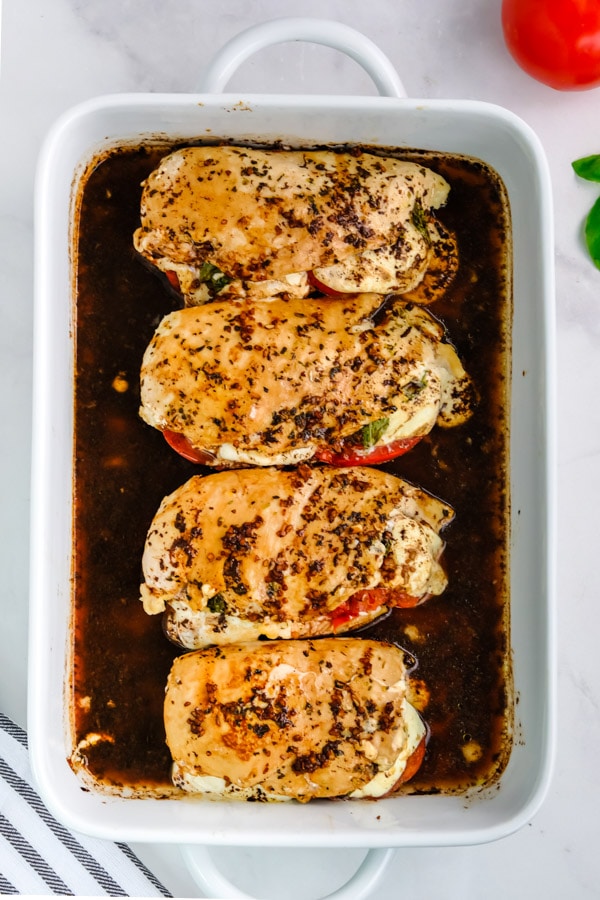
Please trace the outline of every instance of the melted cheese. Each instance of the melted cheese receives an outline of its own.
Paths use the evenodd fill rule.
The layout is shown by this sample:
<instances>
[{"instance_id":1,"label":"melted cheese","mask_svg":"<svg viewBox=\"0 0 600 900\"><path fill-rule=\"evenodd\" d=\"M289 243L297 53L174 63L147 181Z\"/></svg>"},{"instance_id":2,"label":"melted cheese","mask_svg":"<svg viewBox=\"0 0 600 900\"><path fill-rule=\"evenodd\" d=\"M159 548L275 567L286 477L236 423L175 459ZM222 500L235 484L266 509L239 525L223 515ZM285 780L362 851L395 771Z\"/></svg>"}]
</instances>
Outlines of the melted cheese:
<instances>
[{"instance_id":1,"label":"melted cheese","mask_svg":"<svg viewBox=\"0 0 600 900\"><path fill-rule=\"evenodd\" d=\"M408 761L426 735L426 728L424 723L417 711L408 701L403 700L403 709L402 738L399 742L399 751L396 759L392 766L379 772L363 787L352 792L349 796L354 799L363 798L377 798L388 794L398 782L405 770Z\"/></svg>"},{"instance_id":2,"label":"melted cheese","mask_svg":"<svg viewBox=\"0 0 600 900\"><path fill-rule=\"evenodd\" d=\"M314 455L314 449L310 447L302 447L278 454L270 455L256 451L249 451L237 448L231 443L225 443L218 447L215 454L218 460L228 463L238 463L246 465L267 466L294 465L309 459Z\"/></svg>"},{"instance_id":3,"label":"melted cheese","mask_svg":"<svg viewBox=\"0 0 600 900\"><path fill-rule=\"evenodd\" d=\"M270 639L289 639L300 636L295 631L292 622L278 622L265 620L263 616L258 624L247 618L243 618L238 615L230 615L224 616L211 612L207 609L198 610L191 607L188 601L175 599L168 602L168 614L165 626L166 633L173 641L188 649L199 649L206 646L227 644L254 640L261 635ZM156 609L157 613L167 609L167 602L163 594L161 600L162 610ZM329 621L322 623L323 633L328 631ZM148 606L144 603L145 612L149 612Z\"/></svg>"}]
</instances>

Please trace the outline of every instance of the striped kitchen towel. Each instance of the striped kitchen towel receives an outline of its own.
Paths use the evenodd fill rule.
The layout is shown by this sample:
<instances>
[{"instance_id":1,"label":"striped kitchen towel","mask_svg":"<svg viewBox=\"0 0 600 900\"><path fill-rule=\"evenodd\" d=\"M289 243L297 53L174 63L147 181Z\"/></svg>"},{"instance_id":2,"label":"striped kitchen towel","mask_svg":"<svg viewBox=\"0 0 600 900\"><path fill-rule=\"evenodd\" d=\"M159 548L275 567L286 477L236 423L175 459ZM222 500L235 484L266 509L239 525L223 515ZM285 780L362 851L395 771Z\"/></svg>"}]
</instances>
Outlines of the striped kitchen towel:
<instances>
[{"instance_id":1,"label":"striped kitchen towel","mask_svg":"<svg viewBox=\"0 0 600 900\"><path fill-rule=\"evenodd\" d=\"M0 712L0 896L21 894L36 895L167 897L173 896L148 869L126 844L100 840L71 832L53 818L33 786L28 756L26 732Z\"/></svg>"}]
</instances>

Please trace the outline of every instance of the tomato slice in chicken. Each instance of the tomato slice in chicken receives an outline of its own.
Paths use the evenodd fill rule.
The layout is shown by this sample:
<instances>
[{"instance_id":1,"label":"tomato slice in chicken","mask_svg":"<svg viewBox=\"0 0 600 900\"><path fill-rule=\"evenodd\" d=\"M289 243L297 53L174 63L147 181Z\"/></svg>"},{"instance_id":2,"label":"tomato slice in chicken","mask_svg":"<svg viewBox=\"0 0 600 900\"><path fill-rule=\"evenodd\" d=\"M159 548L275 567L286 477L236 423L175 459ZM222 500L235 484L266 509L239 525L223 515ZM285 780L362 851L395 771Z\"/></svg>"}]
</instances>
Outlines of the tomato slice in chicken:
<instances>
[{"instance_id":1,"label":"tomato slice in chicken","mask_svg":"<svg viewBox=\"0 0 600 900\"><path fill-rule=\"evenodd\" d=\"M396 588L373 588L359 591L352 595L349 600L337 607L331 614L331 622L333 629L337 630L357 618L361 612L372 611L384 606L390 607L409 608L416 606L422 599L408 594L404 591Z\"/></svg>"},{"instance_id":2,"label":"tomato slice in chicken","mask_svg":"<svg viewBox=\"0 0 600 900\"><path fill-rule=\"evenodd\" d=\"M185 459L191 462L199 464L204 464L212 461L213 457L208 453L194 448L190 441L182 434L168 430L164 430L163 435L169 446Z\"/></svg>"},{"instance_id":3,"label":"tomato slice in chicken","mask_svg":"<svg viewBox=\"0 0 600 900\"><path fill-rule=\"evenodd\" d=\"M323 448L315 452L315 460L339 467L348 467L358 465L373 465L391 460L409 451L421 438L419 437L403 439L384 445L366 450L356 446L349 446L337 452L328 448ZM203 464L214 460L212 455L204 451L196 449L185 436L179 433L164 429L163 435L168 444L185 459L194 463Z\"/></svg>"},{"instance_id":4,"label":"tomato slice in chicken","mask_svg":"<svg viewBox=\"0 0 600 900\"><path fill-rule=\"evenodd\" d=\"M178 276L175 271L170 270L166 270L164 274L172 287L177 291L180 292L180 284Z\"/></svg>"},{"instance_id":5,"label":"tomato slice in chicken","mask_svg":"<svg viewBox=\"0 0 600 900\"><path fill-rule=\"evenodd\" d=\"M308 283L315 289L328 296L336 298L347 296L344 292L336 291L320 281L312 271L307 271L307 277Z\"/></svg>"},{"instance_id":6,"label":"tomato slice in chicken","mask_svg":"<svg viewBox=\"0 0 600 900\"><path fill-rule=\"evenodd\" d=\"M422 436L401 439L367 449L354 445L349 445L338 451L327 448L320 449L314 454L317 460L339 467L359 465L373 465L389 461L398 457L409 451L420 441Z\"/></svg>"},{"instance_id":7,"label":"tomato slice in chicken","mask_svg":"<svg viewBox=\"0 0 600 900\"><path fill-rule=\"evenodd\" d=\"M413 778L421 766L425 755L427 744L427 738L424 736L408 759L404 770L392 788L389 794L393 794L396 789L402 784Z\"/></svg>"}]
</instances>

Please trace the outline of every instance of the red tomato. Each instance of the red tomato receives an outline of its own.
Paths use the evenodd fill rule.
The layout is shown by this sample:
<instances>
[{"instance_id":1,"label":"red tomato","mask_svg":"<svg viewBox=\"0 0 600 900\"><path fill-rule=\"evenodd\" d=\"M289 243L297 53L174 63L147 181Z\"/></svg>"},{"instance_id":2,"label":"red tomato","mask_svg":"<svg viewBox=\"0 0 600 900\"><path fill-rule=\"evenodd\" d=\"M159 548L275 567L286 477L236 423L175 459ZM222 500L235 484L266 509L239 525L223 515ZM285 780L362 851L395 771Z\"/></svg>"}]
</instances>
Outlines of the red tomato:
<instances>
[{"instance_id":1,"label":"red tomato","mask_svg":"<svg viewBox=\"0 0 600 900\"><path fill-rule=\"evenodd\" d=\"M180 285L177 273L171 270L167 270L164 274L171 285L176 291L180 292Z\"/></svg>"},{"instance_id":2,"label":"red tomato","mask_svg":"<svg viewBox=\"0 0 600 900\"><path fill-rule=\"evenodd\" d=\"M414 597L399 589L389 588L375 588L358 591L350 599L333 610L331 620L332 627L336 630L352 621L362 612L372 611L384 606L390 607L409 608L416 606L421 598Z\"/></svg>"},{"instance_id":3,"label":"red tomato","mask_svg":"<svg viewBox=\"0 0 600 900\"><path fill-rule=\"evenodd\" d=\"M381 463L392 459L408 451L419 441L420 437L396 441L381 447L376 447L366 450L359 447L349 447L337 453L327 448L316 452L315 459L332 465L341 467L357 465L365 465ZM163 435L168 444L183 457L189 461L200 464L214 462L214 457L208 452L196 449L184 435L168 430L164 430Z\"/></svg>"},{"instance_id":4,"label":"red tomato","mask_svg":"<svg viewBox=\"0 0 600 900\"><path fill-rule=\"evenodd\" d=\"M322 293L335 298L340 298L348 295L344 292L339 292L332 289L328 286L320 281L319 281L312 271L308 271L307 276L308 281L311 286Z\"/></svg>"},{"instance_id":5,"label":"red tomato","mask_svg":"<svg viewBox=\"0 0 600 900\"><path fill-rule=\"evenodd\" d=\"M187 460L199 464L204 464L213 460L212 455L203 451L196 449L184 435L168 430L164 430L163 435L169 446Z\"/></svg>"},{"instance_id":6,"label":"red tomato","mask_svg":"<svg viewBox=\"0 0 600 900\"><path fill-rule=\"evenodd\" d=\"M531 76L557 90L581 90L600 86L600 0L502 0L502 25L507 46L517 63Z\"/></svg>"},{"instance_id":7,"label":"red tomato","mask_svg":"<svg viewBox=\"0 0 600 900\"><path fill-rule=\"evenodd\" d=\"M391 460L407 452L419 442L422 436L400 439L387 444L365 449L359 446L350 445L337 452L328 448L319 450L314 454L317 460L339 467L359 465L374 465Z\"/></svg>"}]
</instances>

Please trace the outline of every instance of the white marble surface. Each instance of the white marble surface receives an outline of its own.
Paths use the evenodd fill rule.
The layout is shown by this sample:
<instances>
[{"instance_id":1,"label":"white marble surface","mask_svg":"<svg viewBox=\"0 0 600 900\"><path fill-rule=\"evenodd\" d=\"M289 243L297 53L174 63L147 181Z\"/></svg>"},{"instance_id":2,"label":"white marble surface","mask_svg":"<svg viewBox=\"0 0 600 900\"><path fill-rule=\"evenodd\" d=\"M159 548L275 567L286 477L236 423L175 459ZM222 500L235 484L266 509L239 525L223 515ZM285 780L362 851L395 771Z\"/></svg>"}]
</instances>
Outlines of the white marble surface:
<instances>
[{"instance_id":1,"label":"white marble surface","mask_svg":"<svg viewBox=\"0 0 600 900\"><path fill-rule=\"evenodd\" d=\"M499 0L304 0L160 0L4 0L0 92L0 359L2 440L0 444L0 551L1 555L0 708L25 726L28 575L29 475L32 303L32 207L34 168L42 136L58 114L82 99L115 91L193 91L207 60L229 37L253 23L281 15L311 15L345 21L373 39L396 65L411 96L431 98L473 98L498 103L516 112L538 132L549 158L555 198L557 263L559 520L558 565L559 633L558 673L559 731L554 781L542 809L526 827L499 842L478 847L399 850L377 895L383 900L405 894L414 898L591 898L600 896L600 856L597 846L600 781L597 776L600 741L600 656L596 645L600 628L595 501L600 497L600 274L585 256L581 230L586 211L598 195L598 187L575 180L570 160L600 151L600 90L562 95L531 80L516 67L505 50L499 27ZM270 49L243 65L231 83L232 90L289 92L374 93L372 85L355 63L321 47L297 45ZM329 888L361 858L357 851L240 852L225 854L227 866L240 861L246 874L245 886L266 896L310 898ZM142 847L136 848L177 896L197 896L197 888L184 870L176 848ZM274 887L272 873L293 873L288 890Z\"/></svg>"}]
</instances>

